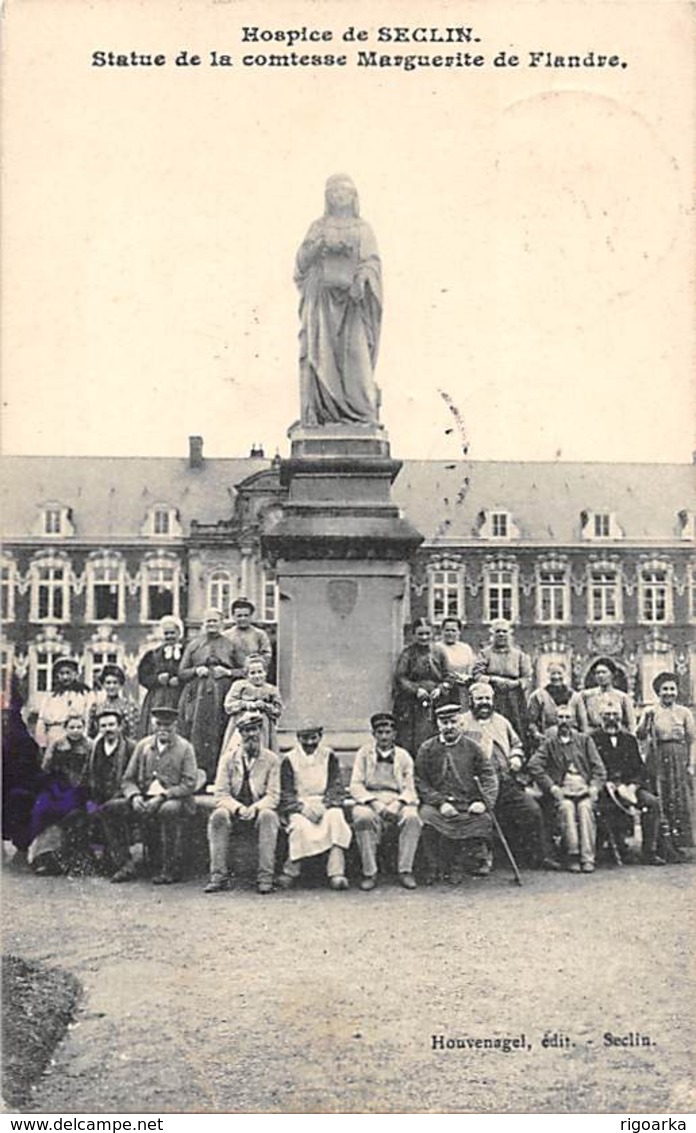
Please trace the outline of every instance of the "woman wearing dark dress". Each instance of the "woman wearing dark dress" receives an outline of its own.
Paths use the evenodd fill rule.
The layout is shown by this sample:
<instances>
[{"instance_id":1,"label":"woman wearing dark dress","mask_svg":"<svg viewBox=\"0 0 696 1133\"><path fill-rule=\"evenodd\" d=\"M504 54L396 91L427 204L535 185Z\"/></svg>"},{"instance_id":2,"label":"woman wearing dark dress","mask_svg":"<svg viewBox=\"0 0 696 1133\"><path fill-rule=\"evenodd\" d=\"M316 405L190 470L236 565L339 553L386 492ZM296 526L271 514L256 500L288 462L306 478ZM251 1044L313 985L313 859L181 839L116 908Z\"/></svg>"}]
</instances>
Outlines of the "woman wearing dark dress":
<instances>
[{"instance_id":1,"label":"woman wearing dark dress","mask_svg":"<svg viewBox=\"0 0 696 1133\"><path fill-rule=\"evenodd\" d=\"M432 629L427 619L419 618L413 625L414 640L402 651L397 662L394 679L394 702L393 709L397 730L397 744L405 749L415 758L422 743L438 733L433 712L435 708L449 700L456 682L450 668L448 657L442 645L432 641Z\"/></svg>"},{"instance_id":2,"label":"woman wearing dark dress","mask_svg":"<svg viewBox=\"0 0 696 1133\"><path fill-rule=\"evenodd\" d=\"M179 677L179 668L183 653L182 641L183 627L179 618L167 614L160 621L159 625L163 640L162 644L144 654L138 666L138 681L147 691L142 705L138 730L138 739L151 734L154 730L152 715L153 710L160 707L168 707L177 708L181 692L181 683Z\"/></svg>"}]
</instances>

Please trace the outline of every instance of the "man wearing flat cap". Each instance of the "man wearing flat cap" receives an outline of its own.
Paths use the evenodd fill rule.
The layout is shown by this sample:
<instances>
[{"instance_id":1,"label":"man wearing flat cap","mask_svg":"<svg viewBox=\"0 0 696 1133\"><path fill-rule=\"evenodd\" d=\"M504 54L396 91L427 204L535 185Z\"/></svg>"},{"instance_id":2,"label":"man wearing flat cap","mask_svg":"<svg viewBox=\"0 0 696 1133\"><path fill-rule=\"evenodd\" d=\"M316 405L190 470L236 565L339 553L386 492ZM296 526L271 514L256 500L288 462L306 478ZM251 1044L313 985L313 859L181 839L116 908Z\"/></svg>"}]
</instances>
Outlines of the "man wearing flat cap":
<instances>
[{"instance_id":1,"label":"man wearing flat cap","mask_svg":"<svg viewBox=\"0 0 696 1133\"><path fill-rule=\"evenodd\" d=\"M360 888L366 892L375 888L377 875L377 848L384 834L390 828L398 830L398 874L401 885L408 890L414 889L413 865L422 825L418 815L418 799L415 789L413 760L406 750L395 745L396 727L394 716L389 711L373 714L370 721L373 739L358 750L353 766L349 790L356 804L353 811L353 824L362 863L363 877Z\"/></svg>"},{"instance_id":2,"label":"man wearing flat cap","mask_svg":"<svg viewBox=\"0 0 696 1133\"><path fill-rule=\"evenodd\" d=\"M272 649L269 637L265 631L251 622L256 608L248 598L240 597L233 601L231 608L234 625L225 632L225 637L232 643L234 651L234 663L233 680L243 679L246 675L245 665L248 657L256 655L262 658L267 674L270 668L272 657Z\"/></svg>"},{"instance_id":3,"label":"man wearing flat cap","mask_svg":"<svg viewBox=\"0 0 696 1133\"><path fill-rule=\"evenodd\" d=\"M226 747L218 763L214 789L215 809L211 815L208 826L210 857L210 879L203 892L214 893L230 889L229 850L233 827L239 832L245 830L254 831L258 840L257 890L260 894L272 893L279 820L277 810L280 798L280 758L261 744L263 718L260 712L250 710L240 715L236 724L242 743Z\"/></svg>"},{"instance_id":4,"label":"man wearing flat cap","mask_svg":"<svg viewBox=\"0 0 696 1133\"><path fill-rule=\"evenodd\" d=\"M461 708L457 705L445 705L436 710L436 717L439 734L421 745L416 758L415 773L416 790L421 801L420 816L423 823L423 845L428 862L428 881L434 880L437 873L449 875L457 849L465 850L472 863L474 873L479 876L489 874L491 867L492 821L487 809L495 806L498 789L498 781L492 764L480 743L462 733ZM480 790L476 782L477 777L481 785Z\"/></svg>"},{"instance_id":5,"label":"man wearing flat cap","mask_svg":"<svg viewBox=\"0 0 696 1133\"><path fill-rule=\"evenodd\" d=\"M190 742L176 733L177 712L175 708L161 706L153 711L154 734L138 741L123 778L122 789L133 813L144 826L146 833L157 837L161 847L161 870L153 879L153 883L161 885L170 884L179 879L180 859L180 830L182 821L196 810L193 797L198 782L195 752ZM117 881L128 880L131 875L132 866L129 852L124 868L111 880Z\"/></svg>"}]
</instances>

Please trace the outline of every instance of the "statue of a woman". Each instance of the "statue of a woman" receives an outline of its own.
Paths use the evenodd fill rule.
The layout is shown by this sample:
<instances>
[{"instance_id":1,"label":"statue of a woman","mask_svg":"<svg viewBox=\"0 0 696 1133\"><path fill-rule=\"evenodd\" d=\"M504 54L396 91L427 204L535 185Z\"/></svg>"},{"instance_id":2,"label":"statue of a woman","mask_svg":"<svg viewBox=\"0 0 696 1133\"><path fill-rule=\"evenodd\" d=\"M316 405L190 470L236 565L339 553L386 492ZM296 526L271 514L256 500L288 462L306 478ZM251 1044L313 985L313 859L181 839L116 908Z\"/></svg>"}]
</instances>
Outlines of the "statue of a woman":
<instances>
[{"instance_id":1,"label":"statue of a woman","mask_svg":"<svg viewBox=\"0 0 696 1133\"><path fill-rule=\"evenodd\" d=\"M378 349L382 307L381 266L374 235L369 225L360 218L357 191L349 177L337 174L327 181L325 192L325 215L312 224L297 254L295 280L300 291L300 359L302 424L311 426L339 423L377 424L379 400L374 374Z\"/></svg>"}]
</instances>

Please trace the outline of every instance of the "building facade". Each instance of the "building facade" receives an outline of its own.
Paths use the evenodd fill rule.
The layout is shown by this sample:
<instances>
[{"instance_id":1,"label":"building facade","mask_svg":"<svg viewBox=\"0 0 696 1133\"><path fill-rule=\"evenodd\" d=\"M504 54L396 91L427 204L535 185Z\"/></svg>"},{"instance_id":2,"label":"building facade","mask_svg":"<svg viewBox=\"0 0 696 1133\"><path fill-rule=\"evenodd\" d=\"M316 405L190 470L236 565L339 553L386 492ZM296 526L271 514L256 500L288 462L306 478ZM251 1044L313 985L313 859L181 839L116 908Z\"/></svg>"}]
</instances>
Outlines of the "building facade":
<instances>
[{"instance_id":1,"label":"building facade","mask_svg":"<svg viewBox=\"0 0 696 1133\"><path fill-rule=\"evenodd\" d=\"M502 616L514 624L516 641L531 654L540 684L551 660L564 659L578 688L599 656L613 658L638 704L651 699L651 679L664 668L678 672L682 701L696 702L696 583L694 466L676 465L405 461L393 489L394 500L425 538L412 560L408 620L425 615L438 626L447 615L463 622L463 636L476 649L487 642L490 621ZM257 449L246 459L204 459L201 438L191 438L188 458L67 458L5 457L2 462L4 532L0 582L3 640L1 660L4 680L15 670L31 707L52 685L52 664L66 652L80 659L85 680L92 685L102 664L113 660L124 668L136 693L138 659L155 644L158 619L167 612L180 616L189 635L198 628L206 605L228 610L234 598L244 594L256 604L256 621L274 634L280 596L271 562L263 561L262 534L282 513L284 497L278 459L269 462Z\"/></svg>"}]
</instances>

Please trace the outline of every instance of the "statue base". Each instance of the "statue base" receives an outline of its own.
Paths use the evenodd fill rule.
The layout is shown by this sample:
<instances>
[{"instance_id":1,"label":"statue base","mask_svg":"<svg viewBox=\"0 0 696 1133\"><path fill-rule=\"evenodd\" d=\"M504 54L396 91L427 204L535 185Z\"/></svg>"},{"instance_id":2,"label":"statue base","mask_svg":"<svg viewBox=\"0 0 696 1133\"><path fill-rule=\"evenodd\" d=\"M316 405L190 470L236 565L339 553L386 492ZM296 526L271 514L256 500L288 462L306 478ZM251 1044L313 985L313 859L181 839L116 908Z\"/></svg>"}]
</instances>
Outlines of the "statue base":
<instances>
[{"instance_id":1,"label":"statue base","mask_svg":"<svg viewBox=\"0 0 696 1133\"><path fill-rule=\"evenodd\" d=\"M278 731L282 750L292 745L297 727L309 719L323 725L326 739L346 761L369 736L369 718L374 712L391 708L393 669L402 644L409 585L409 560L423 538L391 501L391 487L402 465L391 458L388 437L380 426L339 425L319 428L296 426L290 431L291 457L281 463L281 482L289 489L284 513L263 535L264 553L275 563L279 592L278 637L278 677L284 708Z\"/></svg>"}]
</instances>

